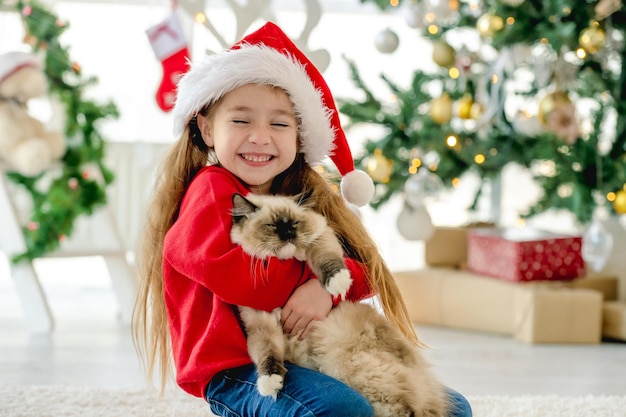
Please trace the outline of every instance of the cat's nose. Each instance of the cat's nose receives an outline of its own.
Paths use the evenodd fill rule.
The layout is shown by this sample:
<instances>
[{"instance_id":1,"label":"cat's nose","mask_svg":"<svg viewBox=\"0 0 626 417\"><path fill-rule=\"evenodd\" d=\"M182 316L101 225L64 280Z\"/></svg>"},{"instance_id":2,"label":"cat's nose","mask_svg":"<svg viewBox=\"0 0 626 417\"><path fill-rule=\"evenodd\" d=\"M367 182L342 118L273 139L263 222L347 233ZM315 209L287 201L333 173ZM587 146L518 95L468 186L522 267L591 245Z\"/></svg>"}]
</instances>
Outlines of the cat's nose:
<instances>
[{"instance_id":1,"label":"cat's nose","mask_svg":"<svg viewBox=\"0 0 626 417\"><path fill-rule=\"evenodd\" d=\"M296 235L296 231L295 228L291 222L280 222L276 224L277 228L277 233L279 237L282 241L286 241L294 239Z\"/></svg>"}]
</instances>

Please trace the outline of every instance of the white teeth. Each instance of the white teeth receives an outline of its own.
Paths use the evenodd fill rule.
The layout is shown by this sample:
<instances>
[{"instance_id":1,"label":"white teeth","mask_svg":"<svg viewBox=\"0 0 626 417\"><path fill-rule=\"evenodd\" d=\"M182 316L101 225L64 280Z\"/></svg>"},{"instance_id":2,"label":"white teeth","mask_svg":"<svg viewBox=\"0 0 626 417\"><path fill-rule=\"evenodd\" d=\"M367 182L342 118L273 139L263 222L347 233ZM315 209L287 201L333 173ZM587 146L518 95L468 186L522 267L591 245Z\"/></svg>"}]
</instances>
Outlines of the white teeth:
<instances>
[{"instance_id":1,"label":"white teeth","mask_svg":"<svg viewBox=\"0 0 626 417\"><path fill-rule=\"evenodd\" d=\"M272 156L268 155L251 155L244 154L240 155L245 159L252 162L266 162L270 160Z\"/></svg>"}]
</instances>

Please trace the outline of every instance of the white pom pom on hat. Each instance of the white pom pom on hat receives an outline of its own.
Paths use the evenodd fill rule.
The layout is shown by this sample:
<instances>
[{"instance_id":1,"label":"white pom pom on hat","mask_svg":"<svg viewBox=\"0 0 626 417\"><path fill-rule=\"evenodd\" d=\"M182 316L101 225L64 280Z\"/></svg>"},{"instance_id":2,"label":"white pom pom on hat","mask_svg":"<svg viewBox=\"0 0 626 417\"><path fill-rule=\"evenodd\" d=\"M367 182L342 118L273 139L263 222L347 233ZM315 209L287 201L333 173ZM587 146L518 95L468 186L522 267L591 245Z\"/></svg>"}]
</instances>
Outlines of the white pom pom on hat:
<instances>
[{"instance_id":1,"label":"white pom pom on hat","mask_svg":"<svg viewBox=\"0 0 626 417\"><path fill-rule=\"evenodd\" d=\"M328 155L342 176L341 188L343 197L350 203L360 206L367 204L374 194L373 180L364 172L356 170L347 139L340 123L339 115L331 92L320 72L276 24L268 22L258 30L245 37L229 50L222 53L209 56L203 62L192 64L190 69L178 83L176 104L173 111L175 136L180 137L191 119L207 105L217 100L235 88L248 84L268 84L282 88L288 93L300 122L301 150L309 166L319 164Z\"/></svg>"}]
</instances>

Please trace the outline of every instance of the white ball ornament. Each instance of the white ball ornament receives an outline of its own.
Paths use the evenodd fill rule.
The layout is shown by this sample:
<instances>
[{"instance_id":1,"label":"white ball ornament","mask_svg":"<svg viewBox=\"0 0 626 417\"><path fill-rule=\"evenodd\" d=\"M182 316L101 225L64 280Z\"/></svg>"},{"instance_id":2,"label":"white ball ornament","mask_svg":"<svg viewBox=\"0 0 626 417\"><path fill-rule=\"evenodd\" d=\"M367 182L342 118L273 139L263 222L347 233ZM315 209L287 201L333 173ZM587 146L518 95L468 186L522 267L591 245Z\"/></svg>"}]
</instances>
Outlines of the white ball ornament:
<instances>
[{"instance_id":1,"label":"white ball ornament","mask_svg":"<svg viewBox=\"0 0 626 417\"><path fill-rule=\"evenodd\" d=\"M376 34L374 41L375 46L378 51L382 53L392 53L398 48L399 44L399 39L397 34L388 28Z\"/></svg>"},{"instance_id":2,"label":"white ball ornament","mask_svg":"<svg viewBox=\"0 0 626 417\"><path fill-rule=\"evenodd\" d=\"M434 234L434 226L430 216L424 205L421 205L417 207L411 207L407 204L404 204L403 208L399 214L396 224L399 232L402 237L408 240L416 241L421 240L427 240Z\"/></svg>"}]
</instances>

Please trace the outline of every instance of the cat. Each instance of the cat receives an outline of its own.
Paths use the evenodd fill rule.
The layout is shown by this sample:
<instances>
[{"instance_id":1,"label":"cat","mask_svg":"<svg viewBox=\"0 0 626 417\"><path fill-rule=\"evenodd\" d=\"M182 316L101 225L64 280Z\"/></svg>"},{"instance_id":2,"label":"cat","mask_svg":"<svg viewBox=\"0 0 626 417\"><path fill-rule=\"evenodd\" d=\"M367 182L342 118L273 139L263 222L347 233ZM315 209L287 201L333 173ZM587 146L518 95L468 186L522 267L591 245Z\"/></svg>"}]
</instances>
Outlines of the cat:
<instances>
[{"instance_id":1,"label":"cat","mask_svg":"<svg viewBox=\"0 0 626 417\"><path fill-rule=\"evenodd\" d=\"M258 371L257 389L261 395L276 397L282 388L287 371L284 365L286 361L321 372L342 381L364 395L373 407L376 417L444 417L449 409L445 388L434 375L418 348L410 342L370 304L342 301L302 340L297 336L284 335L280 321L280 309L268 312L238 305L238 309L247 337L248 351ZM262 257L277 256L284 258L291 254L312 263L323 263L323 256L344 257L336 248L341 246L334 232L327 224L324 217L310 209L309 194L296 197L266 196L250 195L246 198L238 194L233 196L233 241L240 244L249 255ZM304 238L304 236L324 236L323 239ZM318 248L319 243L328 247ZM331 263L338 264L336 259Z\"/></svg>"},{"instance_id":2,"label":"cat","mask_svg":"<svg viewBox=\"0 0 626 417\"><path fill-rule=\"evenodd\" d=\"M233 203L231 237L232 242L240 245L245 252L255 258L264 259L274 256L280 259L296 258L307 262L322 284L331 295L344 298L353 281L343 259L343 249L332 228L327 225L326 218L314 211L306 208L311 193L304 193L295 197L248 194L247 198L236 192L231 199Z\"/></svg>"}]
</instances>

